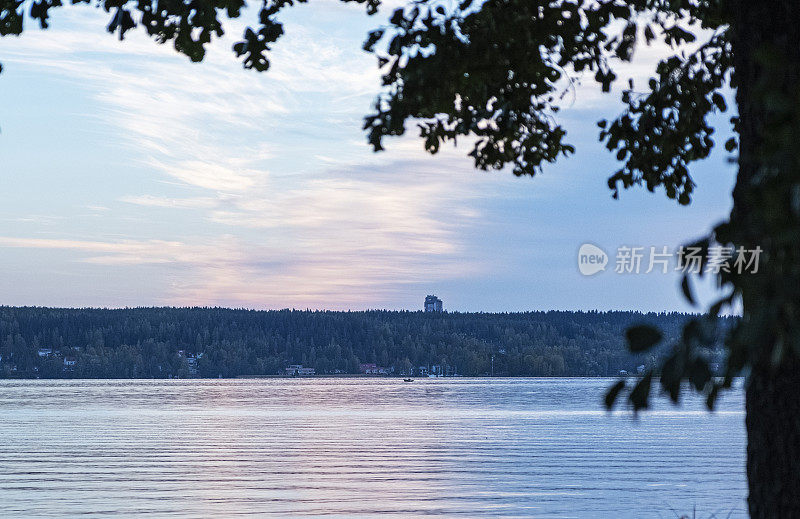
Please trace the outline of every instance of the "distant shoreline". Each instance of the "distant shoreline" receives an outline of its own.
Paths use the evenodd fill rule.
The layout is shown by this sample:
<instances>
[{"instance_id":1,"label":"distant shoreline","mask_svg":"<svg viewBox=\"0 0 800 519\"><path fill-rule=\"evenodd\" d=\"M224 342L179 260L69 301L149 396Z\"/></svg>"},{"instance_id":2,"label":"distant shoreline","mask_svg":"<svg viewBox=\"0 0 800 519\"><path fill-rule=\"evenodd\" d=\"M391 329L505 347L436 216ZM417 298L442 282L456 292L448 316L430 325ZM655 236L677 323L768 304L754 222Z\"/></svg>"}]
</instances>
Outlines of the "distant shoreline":
<instances>
[{"instance_id":1,"label":"distant shoreline","mask_svg":"<svg viewBox=\"0 0 800 519\"><path fill-rule=\"evenodd\" d=\"M198 381L237 380L298 380L345 379L372 380L388 380L401 381L405 378L410 378L414 381L437 380L460 380L493 379L501 380L508 379L600 379L617 380L619 376L584 375L578 376L496 376L485 375L445 377L410 376L377 376L358 374L326 374L322 375L296 377L281 375L240 375L233 377L225 377L219 378L215 377L167 378L123 378L113 377L77 378L55 377L51 378L37 377L16 377L0 378L0 383L7 381L87 381L115 380L124 381ZM629 375L625 378L639 378L639 375Z\"/></svg>"},{"instance_id":2,"label":"distant shoreline","mask_svg":"<svg viewBox=\"0 0 800 519\"><path fill-rule=\"evenodd\" d=\"M212 308L146 308L111 310L0 306L0 379L180 379L320 377L455 377L574 377L583 378L629 376L655 368L681 334L684 324L694 314L622 312L580 312L474 313L406 311L333 312L309 311L255 311ZM630 352L625 344L625 329L635 324L647 324L662 330L663 344L644 355ZM721 343L708 354L713 373L722 364L724 349ZM720 334L735 321L722 318L719 328Z\"/></svg>"}]
</instances>

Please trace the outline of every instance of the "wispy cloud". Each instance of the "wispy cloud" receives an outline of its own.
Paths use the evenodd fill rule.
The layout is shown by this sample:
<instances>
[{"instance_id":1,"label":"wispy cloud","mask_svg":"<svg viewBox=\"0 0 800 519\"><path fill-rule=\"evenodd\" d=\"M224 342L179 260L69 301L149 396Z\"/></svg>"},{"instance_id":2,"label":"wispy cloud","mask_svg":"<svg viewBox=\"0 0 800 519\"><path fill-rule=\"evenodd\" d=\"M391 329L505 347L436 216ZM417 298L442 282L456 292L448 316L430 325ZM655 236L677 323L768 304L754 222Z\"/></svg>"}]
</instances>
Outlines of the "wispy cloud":
<instances>
[{"instance_id":1,"label":"wispy cloud","mask_svg":"<svg viewBox=\"0 0 800 519\"><path fill-rule=\"evenodd\" d=\"M48 249L72 250L88 254L82 261L101 264L140 264L177 262L182 263L191 263L202 257L208 256L196 254L208 248L187 247L185 243L165 240L151 240L143 241L125 240L114 242L106 242L82 240L30 238L0 237L0 246L12 248Z\"/></svg>"},{"instance_id":2,"label":"wispy cloud","mask_svg":"<svg viewBox=\"0 0 800 519\"><path fill-rule=\"evenodd\" d=\"M466 276L482 268L480 261L466 256L463 233L481 216L471 203L481 192L482 179L473 172L463 150L443 152L439 158L430 161L414 138L393 142L389 152L375 157L361 139L360 120L380 82L372 59L344 47L358 48L360 33L346 43L317 28L294 25L272 56L272 69L264 76L242 70L229 51L231 40L225 39L211 46L204 64L191 64L171 50L136 35L122 44L98 34L98 13L73 15L66 27L23 38L7 50L7 62L76 80L102 108L97 123L116 130L112 138L124 146L126 159L138 163L141 171L157 172L170 185L144 187L117 197L117 202L152 224L145 240L0 238L0 247L70 250L80 261L129 269L141 265L181 265L159 302L174 304L217 304L264 307L287 305L338 308L371 306L389 300L412 285ZM205 234L184 234L153 217L153 208L173 211L175 223L199 217L209 225ZM102 203L112 209L105 218L115 218L114 199ZM337 2L326 9L341 9Z\"/></svg>"},{"instance_id":3,"label":"wispy cloud","mask_svg":"<svg viewBox=\"0 0 800 519\"><path fill-rule=\"evenodd\" d=\"M354 231L354 240L346 241L337 246L328 243L322 255L316 250L319 245L313 241L290 248L278 248L268 244L244 244L236 236L194 237L190 242L159 240L134 240L102 241L0 237L0 247L71 251L80 262L124 268L165 265L181 267L172 278L171 290L164 293L157 303L183 305L210 304L232 306L274 307L279 306L334 308L362 307L365 302L390 301L403 286L431 275L446 278L454 276L439 265L425 261L420 255L429 251L411 245L406 251L396 251L387 269L385 247L373 247L359 231Z\"/></svg>"},{"instance_id":4,"label":"wispy cloud","mask_svg":"<svg viewBox=\"0 0 800 519\"><path fill-rule=\"evenodd\" d=\"M141 195L135 196L134 195L122 197L120 201L136 205L152 207L173 208L207 208L216 206L218 202L216 199L209 197L183 198L171 198L163 196L145 195Z\"/></svg>"}]
</instances>

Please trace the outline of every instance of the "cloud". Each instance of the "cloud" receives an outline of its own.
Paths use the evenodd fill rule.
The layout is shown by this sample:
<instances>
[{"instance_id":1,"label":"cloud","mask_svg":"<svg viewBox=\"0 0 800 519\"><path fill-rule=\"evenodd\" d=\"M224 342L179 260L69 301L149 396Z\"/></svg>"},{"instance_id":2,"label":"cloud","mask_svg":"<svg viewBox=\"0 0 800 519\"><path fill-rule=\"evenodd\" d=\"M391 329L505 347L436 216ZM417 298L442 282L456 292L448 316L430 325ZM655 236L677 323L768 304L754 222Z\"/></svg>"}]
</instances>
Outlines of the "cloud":
<instances>
[{"instance_id":1,"label":"cloud","mask_svg":"<svg viewBox=\"0 0 800 519\"><path fill-rule=\"evenodd\" d=\"M137 240L0 238L0 247L72 251L81 262L121 268L120 274L141 266L181 268L170 272L172 283L164 288L159 303L195 305L212 304L264 307L282 306L343 308L362 307L396 299L412 284L425 284L471 275L485 267L465 250L465 233L482 215L472 202L485 193L486 178L475 174L463 148L443 150L435 160L426 155L416 138L393 139L387 152L375 155L366 147L359 123L380 83L373 59L359 52L361 32L346 42L314 26L292 25L272 55L272 70L262 75L243 70L230 52L231 38L214 43L200 66L137 34L121 44L102 34L103 13L85 10L47 32L24 36L6 51L5 62L76 81L96 102L95 123L114 130L106 139L124 145L124 160L136 163L139 172L156 172L165 185L149 186L102 201L105 222L117 222L121 230L132 209L142 224L135 229ZM206 226L205 233L180 233L178 223L199 217ZM165 222L152 211L155 207L173 211ZM125 216L116 214L115 202L126 204ZM338 3L324 6L333 12L343 8Z\"/></svg>"},{"instance_id":2,"label":"cloud","mask_svg":"<svg viewBox=\"0 0 800 519\"><path fill-rule=\"evenodd\" d=\"M89 263L118 265L123 264L138 264L180 263L193 264L214 261L215 248L210 246L189 246L182 242L153 239L144 241L126 240L110 242L79 240L5 237L0 237L0 247L39 249L55 249L76 251L85 254L82 260Z\"/></svg>"},{"instance_id":3,"label":"cloud","mask_svg":"<svg viewBox=\"0 0 800 519\"><path fill-rule=\"evenodd\" d=\"M4 219L8 221L19 223L33 223L42 226L51 226L64 220L64 217L59 215L50 215L32 214L30 215Z\"/></svg>"},{"instance_id":4,"label":"cloud","mask_svg":"<svg viewBox=\"0 0 800 519\"><path fill-rule=\"evenodd\" d=\"M355 242L345 240L338 247L328 243L321 255L313 241L291 248L273 247L268 244L244 244L236 236L195 237L189 242L161 240L130 240L108 241L0 237L0 247L71 251L76 254L80 262L126 269L145 266L161 266L180 267L172 278L171 290L165 292L156 303L176 305L222 305L226 306L344 308L361 307L370 302L391 300L403 286L434 274L442 278L452 277L454 272L447 272L444 265L425 261L424 252L412 244L403 252L398 251L392 259L391 269L387 267L384 247L372 248L368 239L355 233ZM398 256L404 257L404 261L398 261Z\"/></svg>"},{"instance_id":5,"label":"cloud","mask_svg":"<svg viewBox=\"0 0 800 519\"><path fill-rule=\"evenodd\" d=\"M141 195L135 196L131 195L122 197L120 201L131 204L151 207L174 208L206 208L213 207L219 202L215 199L210 197L184 198L171 198L162 196L146 195Z\"/></svg>"}]
</instances>

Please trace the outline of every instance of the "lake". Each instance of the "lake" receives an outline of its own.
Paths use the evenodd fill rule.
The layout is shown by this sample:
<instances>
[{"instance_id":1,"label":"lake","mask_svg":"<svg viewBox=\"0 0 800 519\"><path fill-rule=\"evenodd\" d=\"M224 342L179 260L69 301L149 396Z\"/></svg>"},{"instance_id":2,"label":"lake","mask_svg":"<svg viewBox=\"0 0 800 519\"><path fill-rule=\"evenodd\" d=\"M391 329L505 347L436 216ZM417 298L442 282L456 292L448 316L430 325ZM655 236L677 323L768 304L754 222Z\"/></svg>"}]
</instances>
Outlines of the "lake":
<instances>
[{"instance_id":1,"label":"lake","mask_svg":"<svg viewBox=\"0 0 800 519\"><path fill-rule=\"evenodd\" d=\"M194 380L0 381L0 517L148 516L153 517L323 516L422 515L578 518L673 518L685 514L701 518L746 518L745 438L742 390L723 395L716 413L706 413L700 398L692 398L677 408L660 398L652 410L635 419L627 412L605 413L600 400L612 379L418 379L411 383L385 378L321 378L313 379Z\"/></svg>"}]
</instances>

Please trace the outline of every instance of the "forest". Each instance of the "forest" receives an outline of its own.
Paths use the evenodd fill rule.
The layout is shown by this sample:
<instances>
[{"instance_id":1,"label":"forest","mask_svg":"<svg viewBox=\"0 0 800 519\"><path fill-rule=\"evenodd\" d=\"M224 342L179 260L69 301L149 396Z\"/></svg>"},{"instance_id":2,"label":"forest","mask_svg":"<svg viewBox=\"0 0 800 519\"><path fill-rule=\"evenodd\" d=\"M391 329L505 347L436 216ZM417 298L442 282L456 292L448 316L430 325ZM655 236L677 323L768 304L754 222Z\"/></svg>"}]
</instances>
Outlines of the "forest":
<instances>
[{"instance_id":1,"label":"forest","mask_svg":"<svg viewBox=\"0 0 800 519\"><path fill-rule=\"evenodd\" d=\"M289 366L298 365L313 369L316 376L372 373L399 376L418 376L435 371L446 375L479 376L615 376L622 370L634 374L639 366L654 367L680 337L682 325L693 314L680 313L598 312L555 311L514 313L474 313L402 311L318 311L199 308L74 309L0 306L0 378L152 378L223 377L285 375ZM661 347L637 356L626 351L624 333L629 325L651 323L661 329L665 337ZM722 345L706 353L715 368L722 355ZM734 317L721 318L720 328L732 325Z\"/></svg>"}]
</instances>

